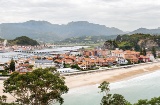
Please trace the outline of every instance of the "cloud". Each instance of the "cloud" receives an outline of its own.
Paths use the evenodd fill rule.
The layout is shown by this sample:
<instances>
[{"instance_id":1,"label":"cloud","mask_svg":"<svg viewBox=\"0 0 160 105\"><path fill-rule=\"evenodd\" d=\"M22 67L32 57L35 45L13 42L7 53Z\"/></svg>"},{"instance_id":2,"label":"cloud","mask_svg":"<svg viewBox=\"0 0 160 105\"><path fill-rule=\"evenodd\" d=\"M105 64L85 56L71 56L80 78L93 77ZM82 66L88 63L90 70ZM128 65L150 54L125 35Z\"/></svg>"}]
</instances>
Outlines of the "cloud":
<instances>
[{"instance_id":1,"label":"cloud","mask_svg":"<svg viewBox=\"0 0 160 105\"><path fill-rule=\"evenodd\" d=\"M0 0L0 6L1 4L0 11L0 16L1 18L0 23L11 22L22 22L30 20L45 20L53 23L60 24L65 24L71 21L87 21L99 24L105 25L109 27L117 27L124 30L133 30L140 27L153 28L159 27L160 21L159 16L160 18L160 1L158 0L126 0L22 0Z\"/></svg>"},{"instance_id":2,"label":"cloud","mask_svg":"<svg viewBox=\"0 0 160 105\"><path fill-rule=\"evenodd\" d=\"M108 2L120 2L124 0L101 0L99 1Z\"/></svg>"}]
</instances>

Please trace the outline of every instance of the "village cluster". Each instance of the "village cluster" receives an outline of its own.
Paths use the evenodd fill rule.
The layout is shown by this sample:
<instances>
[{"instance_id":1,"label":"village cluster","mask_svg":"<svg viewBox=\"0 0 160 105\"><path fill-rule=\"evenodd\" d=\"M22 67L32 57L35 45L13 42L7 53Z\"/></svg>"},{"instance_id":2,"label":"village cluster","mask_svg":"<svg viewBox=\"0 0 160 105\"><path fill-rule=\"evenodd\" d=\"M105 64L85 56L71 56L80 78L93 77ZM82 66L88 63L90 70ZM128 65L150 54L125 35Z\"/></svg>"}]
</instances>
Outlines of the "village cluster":
<instances>
[{"instance_id":1,"label":"village cluster","mask_svg":"<svg viewBox=\"0 0 160 105\"><path fill-rule=\"evenodd\" d=\"M152 52L147 52L146 56L142 55L140 55L140 52L139 52L128 50L123 51L123 50L117 48L114 50L103 49L99 48L90 50L81 49L59 52L54 52L51 50L42 51L38 50L34 50L32 49L39 48L39 49L42 47L22 46L13 46L9 48L6 49L10 49L6 51L18 52L22 52L21 53L16 55L17 56L10 56L10 60L7 62L0 62L1 67L0 69L2 70L5 68L3 67L10 64L11 59L15 61L15 71L17 71L23 73L30 72L35 69L37 68L56 67L59 72L62 73L69 72L73 72L81 70L93 70L97 69L101 67L108 67L125 65L130 64L134 64L147 62L151 62L155 60L154 56L150 53ZM1 56L5 58L7 56ZM1 46L1 50L5 51L3 50Z\"/></svg>"}]
</instances>

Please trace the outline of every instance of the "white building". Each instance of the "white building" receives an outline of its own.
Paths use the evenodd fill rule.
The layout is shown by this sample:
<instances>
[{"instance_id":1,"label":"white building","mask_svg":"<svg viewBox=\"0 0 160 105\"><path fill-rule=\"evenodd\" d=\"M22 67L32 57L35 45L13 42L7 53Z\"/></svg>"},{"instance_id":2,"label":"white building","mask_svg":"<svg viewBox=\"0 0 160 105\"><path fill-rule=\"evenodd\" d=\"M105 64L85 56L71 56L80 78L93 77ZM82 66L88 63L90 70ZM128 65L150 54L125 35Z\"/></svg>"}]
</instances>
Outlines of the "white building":
<instances>
[{"instance_id":1,"label":"white building","mask_svg":"<svg viewBox=\"0 0 160 105\"><path fill-rule=\"evenodd\" d=\"M56 70L60 73L67 73L76 72L80 70L77 70L69 68L61 68L63 69L58 69Z\"/></svg>"},{"instance_id":2,"label":"white building","mask_svg":"<svg viewBox=\"0 0 160 105\"><path fill-rule=\"evenodd\" d=\"M129 62L127 60L122 57L117 57L116 60L118 64L127 64Z\"/></svg>"},{"instance_id":3,"label":"white building","mask_svg":"<svg viewBox=\"0 0 160 105\"><path fill-rule=\"evenodd\" d=\"M42 69L49 67L55 67L55 63L51 60L35 60L34 67L37 68L44 68Z\"/></svg>"}]
</instances>

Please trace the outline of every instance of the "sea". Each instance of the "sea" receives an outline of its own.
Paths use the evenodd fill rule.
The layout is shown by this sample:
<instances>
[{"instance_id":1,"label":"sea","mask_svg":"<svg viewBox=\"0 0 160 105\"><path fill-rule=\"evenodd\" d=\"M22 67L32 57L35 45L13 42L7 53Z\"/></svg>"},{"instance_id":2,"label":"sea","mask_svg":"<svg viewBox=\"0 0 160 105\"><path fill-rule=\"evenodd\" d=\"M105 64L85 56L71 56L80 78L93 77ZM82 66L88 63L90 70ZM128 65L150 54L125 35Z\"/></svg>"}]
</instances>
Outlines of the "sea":
<instances>
[{"instance_id":1,"label":"sea","mask_svg":"<svg viewBox=\"0 0 160 105\"><path fill-rule=\"evenodd\" d=\"M131 102L132 104L137 102L140 99L151 99L151 98L160 96L160 70L158 71L140 76L130 79L118 82L112 83L110 83L110 93L113 94L115 94L114 93L123 95L127 101ZM98 88L99 84L97 84L95 85L87 86L70 89L68 93L64 95L63 94L64 101L63 105L100 105L101 99L102 98L104 94L102 93L100 93L100 89ZM58 103L55 105L59 105Z\"/></svg>"}]
</instances>

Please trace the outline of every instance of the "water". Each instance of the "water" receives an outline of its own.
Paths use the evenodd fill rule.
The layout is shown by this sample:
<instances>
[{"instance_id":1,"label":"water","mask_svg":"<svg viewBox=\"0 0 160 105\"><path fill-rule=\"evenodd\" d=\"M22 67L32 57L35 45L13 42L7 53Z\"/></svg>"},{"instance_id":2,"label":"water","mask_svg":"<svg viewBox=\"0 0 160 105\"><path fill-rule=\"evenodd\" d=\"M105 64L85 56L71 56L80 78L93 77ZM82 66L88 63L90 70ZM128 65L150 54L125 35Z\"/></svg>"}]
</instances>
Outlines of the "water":
<instances>
[{"instance_id":1,"label":"water","mask_svg":"<svg viewBox=\"0 0 160 105\"><path fill-rule=\"evenodd\" d=\"M125 98L127 100L132 103L134 103L138 101L140 99L149 99L153 97L157 97L160 96L160 71L156 71L156 72L148 74L131 79L124 81L113 83L110 84L111 93L113 93L122 94ZM99 93L100 89L98 89L98 85L99 87L98 83L97 85L81 87L80 88L70 89L69 93L65 95L63 95L64 99L64 104L62 105L100 105L100 102L103 95L103 93ZM57 105L59 105L58 103Z\"/></svg>"},{"instance_id":2,"label":"water","mask_svg":"<svg viewBox=\"0 0 160 105\"><path fill-rule=\"evenodd\" d=\"M23 53L13 52L7 52L5 53L0 53L0 63L5 63L12 59L12 57L18 55L18 54L22 54Z\"/></svg>"},{"instance_id":3,"label":"water","mask_svg":"<svg viewBox=\"0 0 160 105\"><path fill-rule=\"evenodd\" d=\"M7 52L5 53L0 53L0 63L5 63L12 59L12 58L17 56L19 54L23 55L27 55L30 56L31 54L30 53L26 53L12 52ZM72 47L62 47L49 49L35 50L37 52L46 52L57 51L61 52L66 51L76 50L81 48L84 47L85 48L90 46L74 46ZM15 59L13 60L18 60L16 59Z\"/></svg>"},{"instance_id":4,"label":"water","mask_svg":"<svg viewBox=\"0 0 160 105\"><path fill-rule=\"evenodd\" d=\"M67 51L76 50L81 48L83 48L81 47L86 48L90 46L74 46L70 47L61 47L49 49L35 50L37 52L45 52L58 51Z\"/></svg>"}]
</instances>

